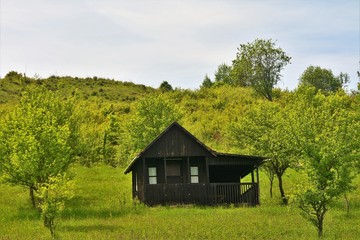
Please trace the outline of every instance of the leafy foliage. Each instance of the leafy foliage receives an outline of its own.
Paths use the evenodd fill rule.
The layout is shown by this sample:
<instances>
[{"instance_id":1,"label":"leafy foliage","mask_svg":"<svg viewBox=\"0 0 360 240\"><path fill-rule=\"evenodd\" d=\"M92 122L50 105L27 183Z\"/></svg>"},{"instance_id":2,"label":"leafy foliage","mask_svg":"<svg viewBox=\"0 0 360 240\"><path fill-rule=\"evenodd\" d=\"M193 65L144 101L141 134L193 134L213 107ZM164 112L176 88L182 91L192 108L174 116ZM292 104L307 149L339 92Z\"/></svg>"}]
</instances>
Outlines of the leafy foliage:
<instances>
[{"instance_id":1,"label":"leafy foliage","mask_svg":"<svg viewBox=\"0 0 360 240\"><path fill-rule=\"evenodd\" d=\"M269 171L269 177L276 175L278 179L281 196L284 204L287 204L288 201L283 188L282 177L287 169L296 165L298 150L291 144L290 127L285 119L286 109L282 108L280 104L273 102L268 102L260 102L250 107L244 116L231 126L230 132L235 144L244 149L250 149L252 154L260 155L270 157L265 169Z\"/></svg>"},{"instance_id":2,"label":"leafy foliage","mask_svg":"<svg viewBox=\"0 0 360 240\"><path fill-rule=\"evenodd\" d=\"M48 183L52 177L63 174L74 160L77 153L78 133L78 127L75 116L73 114L73 102L69 100L65 101L56 94L42 89L38 89L30 92L24 92L19 106L5 116L1 121L0 134L0 169L2 174L2 178L5 182L30 188L31 192L33 191L37 192L39 184L44 184ZM31 194L34 207L35 207L35 200Z\"/></svg>"},{"instance_id":3,"label":"leafy foliage","mask_svg":"<svg viewBox=\"0 0 360 240\"><path fill-rule=\"evenodd\" d=\"M214 83L213 83L207 74L206 74L202 83L201 88L208 88L212 87Z\"/></svg>"},{"instance_id":4,"label":"leafy foliage","mask_svg":"<svg viewBox=\"0 0 360 240\"><path fill-rule=\"evenodd\" d=\"M106 102L131 102L149 93L153 93L157 91L153 88L138 84L138 85L131 82L125 82L95 77L89 78L80 78L67 76L63 77L57 76L51 76L47 78L31 78L27 77L22 74L12 71L7 74L3 79L0 79L0 104L8 103L12 104L17 103L21 96L21 92L26 89L30 89L40 87L40 86L46 89L60 92L63 97L71 97L76 93L77 97L81 100L95 101L99 98Z\"/></svg>"},{"instance_id":5,"label":"leafy foliage","mask_svg":"<svg viewBox=\"0 0 360 240\"><path fill-rule=\"evenodd\" d=\"M259 93L267 99L271 101L272 99L272 90L279 80L281 76L280 73L283 68L289 63L291 58L280 48L276 48L275 44L272 40L256 39L254 42L245 44L240 44L236 58L233 62L232 71L232 76L237 85L242 86L252 86Z\"/></svg>"},{"instance_id":6,"label":"leafy foliage","mask_svg":"<svg viewBox=\"0 0 360 240\"><path fill-rule=\"evenodd\" d=\"M215 84L226 84L234 86L235 84L234 80L233 80L231 75L232 67L227 65L227 64L224 63L219 65L217 70L215 73L215 80L214 78Z\"/></svg>"},{"instance_id":7,"label":"leafy foliage","mask_svg":"<svg viewBox=\"0 0 360 240\"><path fill-rule=\"evenodd\" d=\"M166 81L163 81L160 86L159 89L163 92L172 91L173 89L171 85Z\"/></svg>"},{"instance_id":8,"label":"leafy foliage","mask_svg":"<svg viewBox=\"0 0 360 240\"><path fill-rule=\"evenodd\" d=\"M329 205L334 199L339 197L353 189L352 180L354 178L352 170L354 159L360 157L356 149L359 149L358 132L356 129L358 124L352 104L349 98L342 91L327 97L320 92L316 92L315 88L301 88L297 94L297 99L296 103L293 107L294 118L293 123L294 137L302 151L302 158L309 181L308 186L302 186L301 190L298 194L300 208L308 219L317 227L319 237L322 237L323 227L323 221Z\"/></svg>"},{"instance_id":9,"label":"leafy foliage","mask_svg":"<svg viewBox=\"0 0 360 240\"><path fill-rule=\"evenodd\" d=\"M55 218L64 210L65 206L65 200L70 200L73 196L74 182L70 180L66 174L58 174L60 175L50 177L48 182L38 184L36 188L38 189L37 193L37 197L41 200L40 203L41 215L44 222L44 226L48 228L50 231L52 238L56 237L55 231L56 227Z\"/></svg>"},{"instance_id":10,"label":"leafy foliage","mask_svg":"<svg viewBox=\"0 0 360 240\"><path fill-rule=\"evenodd\" d=\"M160 95L152 95L140 100L135 107L135 112L132 118L123 123L123 128L121 138L123 142L122 157L122 161L126 163L131 158L132 158L144 148L153 140L167 127L173 122L180 118L180 113L172 103L164 98Z\"/></svg>"},{"instance_id":11,"label":"leafy foliage","mask_svg":"<svg viewBox=\"0 0 360 240\"><path fill-rule=\"evenodd\" d=\"M299 85L302 85L313 86L318 90L322 90L326 92L335 92L340 89L344 87L349 81L349 77L348 75L344 73L340 73L340 75L335 77L330 69L324 69L318 66L309 66L303 73L300 78L299 81Z\"/></svg>"}]
</instances>

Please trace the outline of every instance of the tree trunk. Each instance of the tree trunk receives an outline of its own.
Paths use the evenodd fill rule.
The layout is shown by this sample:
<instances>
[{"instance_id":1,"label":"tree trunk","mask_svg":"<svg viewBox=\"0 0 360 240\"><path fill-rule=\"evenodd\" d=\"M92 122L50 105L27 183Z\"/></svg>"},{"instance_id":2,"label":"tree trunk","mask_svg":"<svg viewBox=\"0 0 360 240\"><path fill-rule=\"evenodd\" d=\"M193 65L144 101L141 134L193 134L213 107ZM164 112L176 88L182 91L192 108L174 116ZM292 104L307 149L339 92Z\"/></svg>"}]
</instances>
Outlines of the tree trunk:
<instances>
[{"instance_id":1,"label":"tree trunk","mask_svg":"<svg viewBox=\"0 0 360 240\"><path fill-rule=\"evenodd\" d=\"M320 216L318 219L318 236L320 240L322 238L323 230L323 216Z\"/></svg>"},{"instance_id":2,"label":"tree trunk","mask_svg":"<svg viewBox=\"0 0 360 240\"><path fill-rule=\"evenodd\" d=\"M273 179L274 178L270 179L270 198L274 197L273 196Z\"/></svg>"},{"instance_id":3,"label":"tree trunk","mask_svg":"<svg viewBox=\"0 0 360 240\"><path fill-rule=\"evenodd\" d=\"M36 203L34 193L34 188L32 187L30 187L30 195L31 201L33 208L36 208Z\"/></svg>"},{"instance_id":4,"label":"tree trunk","mask_svg":"<svg viewBox=\"0 0 360 240\"><path fill-rule=\"evenodd\" d=\"M346 206L347 214L349 214L350 207L349 202L349 200L346 193L344 194L345 202Z\"/></svg>"},{"instance_id":5,"label":"tree trunk","mask_svg":"<svg viewBox=\"0 0 360 240\"><path fill-rule=\"evenodd\" d=\"M106 163L108 163L106 157L106 147L107 133L105 129L104 133L103 144L103 150L102 148L103 152L102 150L103 154L103 161Z\"/></svg>"},{"instance_id":6,"label":"tree trunk","mask_svg":"<svg viewBox=\"0 0 360 240\"><path fill-rule=\"evenodd\" d=\"M323 230L323 226L325 214L327 210L325 203L322 203L320 207L321 208L316 209L317 224L318 230L318 236L320 240L322 238Z\"/></svg>"},{"instance_id":7,"label":"tree trunk","mask_svg":"<svg viewBox=\"0 0 360 240\"><path fill-rule=\"evenodd\" d=\"M279 184L279 188L281 196L283 203L283 204L287 205L288 204L288 200L285 195L285 193L283 187L282 178L282 174L277 174L278 182Z\"/></svg>"},{"instance_id":8,"label":"tree trunk","mask_svg":"<svg viewBox=\"0 0 360 240\"><path fill-rule=\"evenodd\" d=\"M320 221L319 219L318 232L318 237L321 238L322 237L323 223L322 218Z\"/></svg>"}]
</instances>

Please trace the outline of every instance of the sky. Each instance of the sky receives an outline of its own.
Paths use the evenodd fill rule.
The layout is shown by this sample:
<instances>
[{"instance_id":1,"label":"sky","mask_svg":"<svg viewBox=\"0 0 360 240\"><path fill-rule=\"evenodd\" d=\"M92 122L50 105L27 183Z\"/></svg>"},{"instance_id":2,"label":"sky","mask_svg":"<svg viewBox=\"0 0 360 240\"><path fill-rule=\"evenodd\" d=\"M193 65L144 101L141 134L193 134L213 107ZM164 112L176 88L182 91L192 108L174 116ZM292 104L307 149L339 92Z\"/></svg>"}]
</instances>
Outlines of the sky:
<instances>
[{"instance_id":1,"label":"sky","mask_svg":"<svg viewBox=\"0 0 360 240\"><path fill-rule=\"evenodd\" d=\"M0 0L0 78L4 77L9 71L16 71L30 77L46 78L52 75L79 77L101 77L157 87L165 80L175 88L198 89L207 73L212 80L218 66L223 63L230 65L235 58L239 45L252 42L256 39L271 39L291 57L291 64L284 67L278 87L291 90L296 88L300 76L308 66L313 65L332 70L335 76L341 72L348 73L351 81L348 88L355 89L359 80L356 73L359 69L360 59L360 0L266 0L180 0L138 0L134 1L120 0Z\"/></svg>"}]
</instances>

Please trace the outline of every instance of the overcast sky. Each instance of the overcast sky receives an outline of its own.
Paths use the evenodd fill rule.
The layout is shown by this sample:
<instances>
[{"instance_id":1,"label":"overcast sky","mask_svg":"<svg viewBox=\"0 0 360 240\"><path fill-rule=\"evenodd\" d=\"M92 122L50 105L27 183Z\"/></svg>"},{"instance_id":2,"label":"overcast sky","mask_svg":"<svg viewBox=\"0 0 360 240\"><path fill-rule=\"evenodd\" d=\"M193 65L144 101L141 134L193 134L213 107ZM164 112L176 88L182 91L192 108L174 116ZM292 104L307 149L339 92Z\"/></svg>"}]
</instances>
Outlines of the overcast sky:
<instances>
[{"instance_id":1,"label":"overcast sky","mask_svg":"<svg viewBox=\"0 0 360 240\"><path fill-rule=\"evenodd\" d=\"M64 76L91 77L95 76L144 84L149 86L158 87L162 81L167 81L174 87L195 89L200 87L206 73L212 79L217 67L222 63L230 64L235 57L240 44L251 42L257 38L272 39L292 58L291 64L286 66L282 73L282 81L277 85L282 88L294 89L297 85L299 76L311 64L332 70L335 75L345 71L351 78L350 89L355 89L358 80L356 73L359 69L360 53L360 11L359 0L285 0L281 1L249 0L178 0L138 0L134 1L120 0L0 0L0 74L3 78L9 71L14 70L32 77L36 74L43 78L53 75Z\"/></svg>"}]
</instances>

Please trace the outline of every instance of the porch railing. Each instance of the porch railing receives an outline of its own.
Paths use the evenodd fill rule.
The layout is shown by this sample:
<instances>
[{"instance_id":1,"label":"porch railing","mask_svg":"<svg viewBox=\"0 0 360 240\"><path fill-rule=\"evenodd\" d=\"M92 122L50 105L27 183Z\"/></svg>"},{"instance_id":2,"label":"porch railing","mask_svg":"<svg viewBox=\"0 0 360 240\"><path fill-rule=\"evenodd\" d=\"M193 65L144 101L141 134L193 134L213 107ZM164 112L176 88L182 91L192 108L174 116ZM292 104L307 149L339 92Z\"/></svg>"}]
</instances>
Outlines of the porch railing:
<instances>
[{"instance_id":1,"label":"porch railing","mask_svg":"<svg viewBox=\"0 0 360 240\"><path fill-rule=\"evenodd\" d=\"M258 183L215 183L205 184L200 183L198 184L157 184L151 185L149 184L145 185L145 203L150 205L165 204L189 204L208 205L231 204L242 204L255 205L259 204L258 187Z\"/></svg>"}]
</instances>

